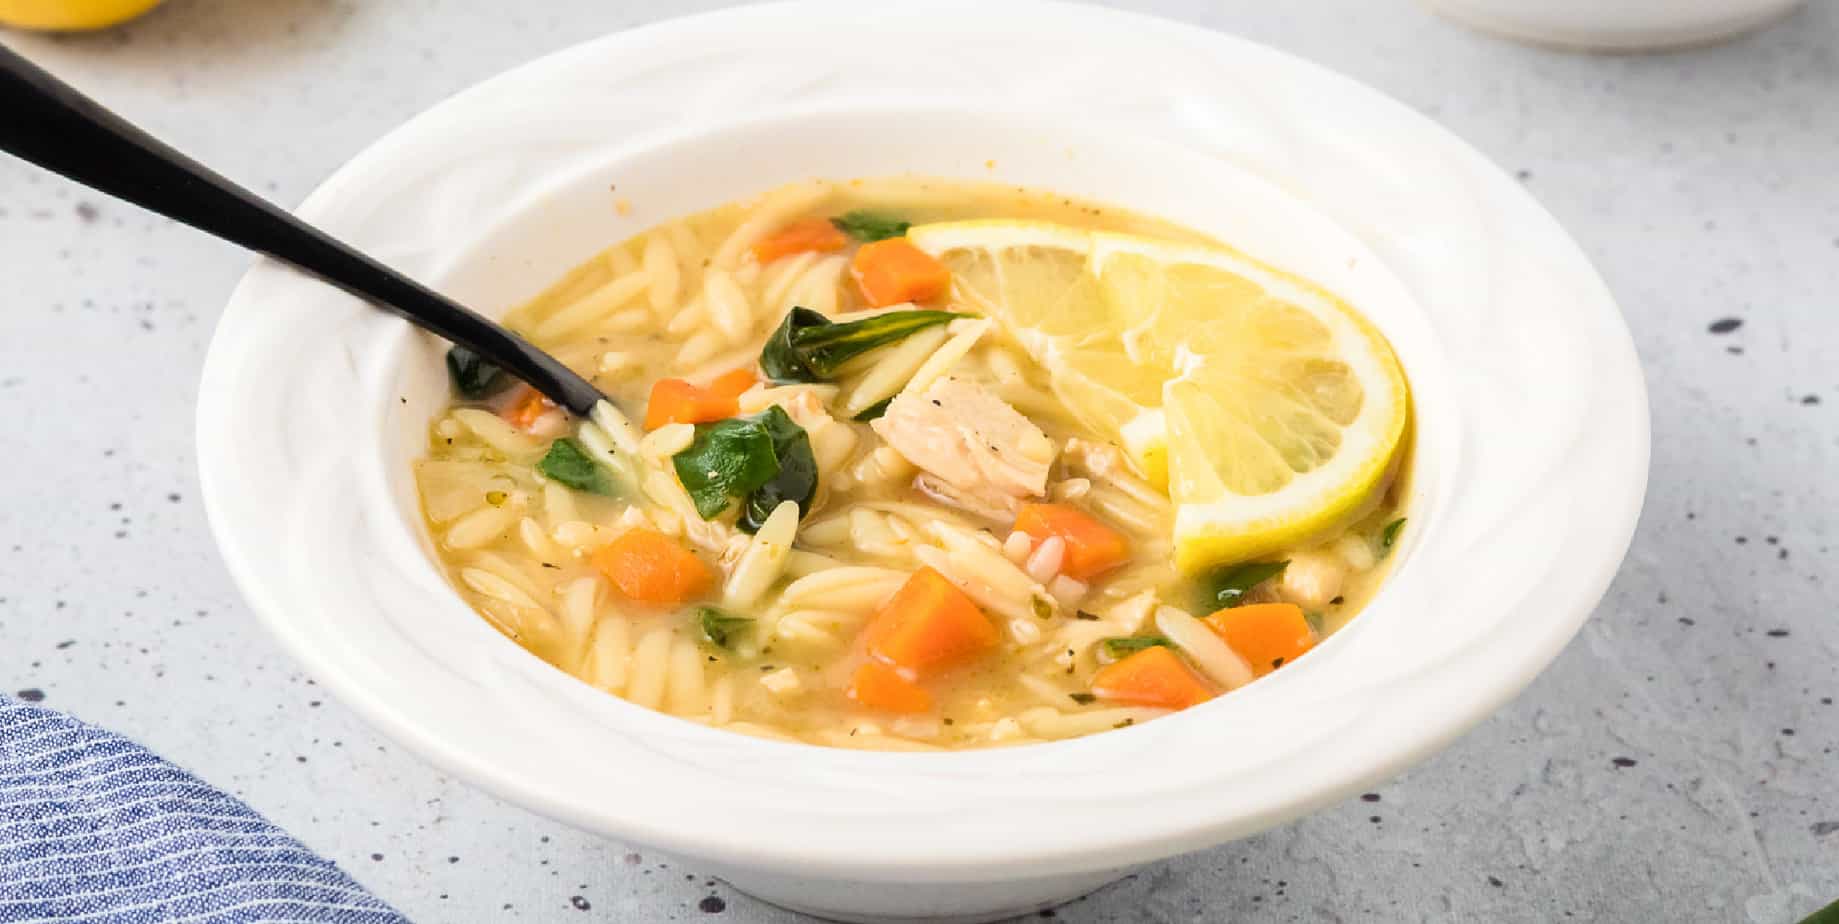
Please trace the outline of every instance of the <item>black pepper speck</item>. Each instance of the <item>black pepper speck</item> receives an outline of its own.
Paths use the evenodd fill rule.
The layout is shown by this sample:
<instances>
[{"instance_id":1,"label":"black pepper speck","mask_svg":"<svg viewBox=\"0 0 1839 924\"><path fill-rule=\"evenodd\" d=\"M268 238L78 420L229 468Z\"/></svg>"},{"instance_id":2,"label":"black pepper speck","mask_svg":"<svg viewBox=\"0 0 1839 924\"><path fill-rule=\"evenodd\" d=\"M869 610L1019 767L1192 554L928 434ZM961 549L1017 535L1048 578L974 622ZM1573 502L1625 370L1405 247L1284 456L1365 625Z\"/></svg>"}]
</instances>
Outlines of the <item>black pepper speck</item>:
<instances>
[{"instance_id":1,"label":"black pepper speck","mask_svg":"<svg viewBox=\"0 0 1839 924\"><path fill-rule=\"evenodd\" d=\"M1611 762L1616 768L1629 768L1637 765L1637 760L1626 757L1614 757Z\"/></svg>"},{"instance_id":2,"label":"black pepper speck","mask_svg":"<svg viewBox=\"0 0 1839 924\"><path fill-rule=\"evenodd\" d=\"M698 905L699 910L707 914L717 914L726 911L726 904L719 896L711 895L702 899Z\"/></svg>"},{"instance_id":3,"label":"black pepper speck","mask_svg":"<svg viewBox=\"0 0 1839 924\"><path fill-rule=\"evenodd\" d=\"M570 903L576 910L583 911L591 910L591 905L585 897L580 895L575 895L570 897Z\"/></svg>"},{"instance_id":4,"label":"black pepper speck","mask_svg":"<svg viewBox=\"0 0 1839 924\"><path fill-rule=\"evenodd\" d=\"M1743 319L1727 317L1712 321L1708 326L1709 332L1721 335L1733 332L1743 325Z\"/></svg>"}]
</instances>

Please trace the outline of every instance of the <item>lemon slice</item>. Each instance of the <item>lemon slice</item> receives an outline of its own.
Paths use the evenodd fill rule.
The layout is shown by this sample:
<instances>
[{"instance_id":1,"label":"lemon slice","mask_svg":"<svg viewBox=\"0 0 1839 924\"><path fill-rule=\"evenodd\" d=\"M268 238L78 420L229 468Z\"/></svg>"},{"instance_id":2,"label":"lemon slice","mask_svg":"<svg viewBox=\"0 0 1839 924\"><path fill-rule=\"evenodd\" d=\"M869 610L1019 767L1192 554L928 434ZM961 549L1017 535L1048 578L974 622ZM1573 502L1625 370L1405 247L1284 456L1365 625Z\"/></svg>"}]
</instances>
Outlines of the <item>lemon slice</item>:
<instances>
[{"instance_id":1,"label":"lemon slice","mask_svg":"<svg viewBox=\"0 0 1839 924\"><path fill-rule=\"evenodd\" d=\"M908 231L911 242L951 267L955 300L998 319L1050 376L1053 390L1083 424L1120 443L1149 477L1165 485L1178 506L1174 530L1178 565L1186 570L1253 557L1303 542L1357 514L1384 478L1405 432L1409 403L1406 381L1389 346L1376 330L1326 291L1228 249L1034 222L987 220L922 225Z\"/></svg>"}]
</instances>

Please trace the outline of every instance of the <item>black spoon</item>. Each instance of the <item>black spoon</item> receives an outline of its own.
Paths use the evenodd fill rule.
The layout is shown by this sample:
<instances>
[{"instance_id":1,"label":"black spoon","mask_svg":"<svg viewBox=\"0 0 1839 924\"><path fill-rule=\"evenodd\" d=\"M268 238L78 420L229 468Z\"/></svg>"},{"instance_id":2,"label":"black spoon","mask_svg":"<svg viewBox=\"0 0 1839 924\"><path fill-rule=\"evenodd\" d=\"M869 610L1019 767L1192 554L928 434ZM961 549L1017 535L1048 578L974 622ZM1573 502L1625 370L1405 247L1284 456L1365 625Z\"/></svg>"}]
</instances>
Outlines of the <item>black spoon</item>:
<instances>
[{"instance_id":1,"label":"black spoon","mask_svg":"<svg viewBox=\"0 0 1839 924\"><path fill-rule=\"evenodd\" d=\"M8 49L0 45L0 149L81 183L289 264L468 349L524 381L572 413L586 418L603 395L594 385L514 333L355 250L176 151Z\"/></svg>"}]
</instances>

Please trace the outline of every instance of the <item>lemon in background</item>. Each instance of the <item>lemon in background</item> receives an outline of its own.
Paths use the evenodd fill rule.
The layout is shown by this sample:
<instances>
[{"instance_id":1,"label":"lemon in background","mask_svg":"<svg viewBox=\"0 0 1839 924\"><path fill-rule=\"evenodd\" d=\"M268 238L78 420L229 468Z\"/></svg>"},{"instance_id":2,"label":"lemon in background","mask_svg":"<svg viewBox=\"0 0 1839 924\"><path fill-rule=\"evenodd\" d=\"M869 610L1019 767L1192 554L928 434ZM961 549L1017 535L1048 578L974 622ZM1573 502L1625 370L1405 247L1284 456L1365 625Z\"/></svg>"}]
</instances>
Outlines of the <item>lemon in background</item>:
<instances>
[{"instance_id":1,"label":"lemon in background","mask_svg":"<svg viewBox=\"0 0 1839 924\"><path fill-rule=\"evenodd\" d=\"M0 24L20 28L40 30L87 30L105 28L134 18L157 6L160 0L0 0Z\"/></svg>"}]
</instances>

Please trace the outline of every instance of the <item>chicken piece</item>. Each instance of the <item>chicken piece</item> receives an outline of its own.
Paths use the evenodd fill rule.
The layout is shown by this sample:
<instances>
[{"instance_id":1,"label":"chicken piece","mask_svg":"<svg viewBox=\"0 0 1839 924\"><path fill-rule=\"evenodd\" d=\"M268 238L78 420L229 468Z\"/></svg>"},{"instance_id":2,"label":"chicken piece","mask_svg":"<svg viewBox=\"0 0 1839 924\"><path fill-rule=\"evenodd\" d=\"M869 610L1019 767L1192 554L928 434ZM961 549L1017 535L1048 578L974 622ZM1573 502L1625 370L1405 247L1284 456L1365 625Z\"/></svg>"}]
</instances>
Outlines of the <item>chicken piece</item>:
<instances>
[{"instance_id":1,"label":"chicken piece","mask_svg":"<svg viewBox=\"0 0 1839 924\"><path fill-rule=\"evenodd\" d=\"M944 501L984 515L1012 516L1023 499L1043 496L1050 468L1057 453L1054 443L1034 423L982 385L950 376L939 379L921 393L902 392L870 426L898 453L926 473L920 477L922 489Z\"/></svg>"},{"instance_id":2,"label":"chicken piece","mask_svg":"<svg viewBox=\"0 0 1839 924\"><path fill-rule=\"evenodd\" d=\"M1283 601L1294 603L1306 610L1317 611L1324 609L1341 593L1347 574L1347 565L1337 556L1324 552L1304 552L1292 555L1276 587L1276 595Z\"/></svg>"}]
</instances>

